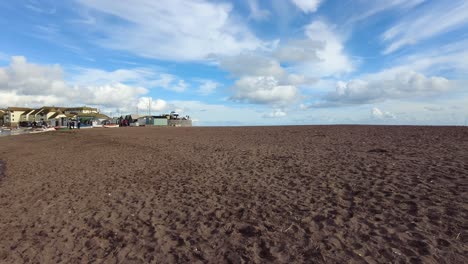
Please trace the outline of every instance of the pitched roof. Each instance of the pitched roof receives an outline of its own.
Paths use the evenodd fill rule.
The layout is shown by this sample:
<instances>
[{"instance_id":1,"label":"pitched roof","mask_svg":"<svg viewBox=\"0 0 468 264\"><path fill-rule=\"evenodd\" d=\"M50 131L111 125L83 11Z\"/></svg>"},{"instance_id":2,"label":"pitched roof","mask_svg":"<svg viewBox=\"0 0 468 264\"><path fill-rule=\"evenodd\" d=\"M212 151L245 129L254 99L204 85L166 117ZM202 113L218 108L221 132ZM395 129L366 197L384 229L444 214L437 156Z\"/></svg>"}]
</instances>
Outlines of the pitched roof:
<instances>
[{"instance_id":1,"label":"pitched roof","mask_svg":"<svg viewBox=\"0 0 468 264\"><path fill-rule=\"evenodd\" d=\"M88 107L84 106L85 107L72 107L66 108L64 109L69 111L72 110L92 110L97 111L97 108Z\"/></svg>"},{"instance_id":2,"label":"pitched roof","mask_svg":"<svg viewBox=\"0 0 468 264\"><path fill-rule=\"evenodd\" d=\"M62 111L59 111L55 112L51 117L50 115L49 119L56 118L57 116L62 115L66 116Z\"/></svg>"},{"instance_id":3,"label":"pitched roof","mask_svg":"<svg viewBox=\"0 0 468 264\"><path fill-rule=\"evenodd\" d=\"M108 116L100 113L79 113L75 116L80 117L94 117L104 119L111 119Z\"/></svg>"},{"instance_id":4,"label":"pitched roof","mask_svg":"<svg viewBox=\"0 0 468 264\"><path fill-rule=\"evenodd\" d=\"M12 111L23 111L32 110L31 108L21 107L8 107L7 110Z\"/></svg>"},{"instance_id":5,"label":"pitched roof","mask_svg":"<svg viewBox=\"0 0 468 264\"><path fill-rule=\"evenodd\" d=\"M27 110L20 115L25 115L30 114L35 111L33 110L35 109L30 109L32 110Z\"/></svg>"}]
</instances>

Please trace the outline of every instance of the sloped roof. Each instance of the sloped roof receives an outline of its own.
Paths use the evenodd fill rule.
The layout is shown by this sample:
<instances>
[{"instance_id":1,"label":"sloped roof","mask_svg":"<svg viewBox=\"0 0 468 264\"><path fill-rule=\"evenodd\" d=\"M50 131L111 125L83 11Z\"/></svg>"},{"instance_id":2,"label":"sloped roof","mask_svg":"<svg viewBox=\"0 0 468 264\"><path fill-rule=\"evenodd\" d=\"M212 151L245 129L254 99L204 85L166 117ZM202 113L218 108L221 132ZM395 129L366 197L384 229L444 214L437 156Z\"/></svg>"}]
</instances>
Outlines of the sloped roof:
<instances>
[{"instance_id":1,"label":"sloped roof","mask_svg":"<svg viewBox=\"0 0 468 264\"><path fill-rule=\"evenodd\" d=\"M85 106L83 107L71 107L65 108L66 111L75 110L90 110L97 111L97 108L94 108Z\"/></svg>"},{"instance_id":2,"label":"sloped roof","mask_svg":"<svg viewBox=\"0 0 468 264\"><path fill-rule=\"evenodd\" d=\"M25 115L30 114L35 111L33 110L35 109L30 109L32 110L27 110L20 115Z\"/></svg>"},{"instance_id":3,"label":"sloped roof","mask_svg":"<svg viewBox=\"0 0 468 264\"><path fill-rule=\"evenodd\" d=\"M92 117L104 119L111 119L108 116L100 113L79 113L75 116L80 117Z\"/></svg>"},{"instance_id":4,"label":"sloped roof","mask_svg":"<svg viewBox=\"0 0 468 264\"><path fill-rule=\"evenodd\" d=\"M34 109L23 107L8 107L7 110L12 111L25 111L32 110Z\"/></svg>"},{"instance_id":5,"label":"sloped roof","mask_svg":"<svg viewBox=\"0 0 468 264\"><path fill-rule=\"evenodd\" d=\"M55 118L60 115L62 115L66 116L62 111L58 111L56 112L51 116L49 117L50 119Z\"/></svg>"}]
</instances>

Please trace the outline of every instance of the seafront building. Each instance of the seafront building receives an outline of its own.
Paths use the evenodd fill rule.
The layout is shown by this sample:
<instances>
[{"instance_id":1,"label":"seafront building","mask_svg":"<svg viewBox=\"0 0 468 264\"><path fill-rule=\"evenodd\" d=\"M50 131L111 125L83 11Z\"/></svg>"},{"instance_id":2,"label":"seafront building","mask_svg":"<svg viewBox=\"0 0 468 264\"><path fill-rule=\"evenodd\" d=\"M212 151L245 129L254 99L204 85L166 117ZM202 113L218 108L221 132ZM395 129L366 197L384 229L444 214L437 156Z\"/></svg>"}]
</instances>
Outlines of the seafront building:
<instances>
[{"instance_id":1,"label":"seafront building","mask_svg":"<svg viewBox=\"0 0 468 264\"><path fill-rule=\"evenodd\" d=\"M0 115L1 119L0 124L1 126L16 127L22 124L26 124L34 122L41 124L45 123L50 126L67 126L69 121L80 119L81 122L84 122L95 119L110 119L107 116L100 113L97 108L85 107L53 107L45 106L37 109L22 107L9 107L0 111Z\"/></svg>"},{"instance_id":2,"label":"seafront building","mask_svg":"<svg viewBox=\"0 0 468 264\"><path fill-rule=\"evenodd\" d=\"M9 107L5 109L0 109L0 126L12 127L31 126L34 122L38 125L45 125L55 127L66 127L70 122L79 120L82 126L89 126L107 124L115 124L133 126L180 126L184 127L188 126L192 126L192 121L189 116L181 117L174 111L169 114L157 115L137 115L133 114L125 115L119 117L111 118L99 112L98 108L86 107L65 107L45 106L40 108L13 107Z\"/></svg>"}]
</instances>

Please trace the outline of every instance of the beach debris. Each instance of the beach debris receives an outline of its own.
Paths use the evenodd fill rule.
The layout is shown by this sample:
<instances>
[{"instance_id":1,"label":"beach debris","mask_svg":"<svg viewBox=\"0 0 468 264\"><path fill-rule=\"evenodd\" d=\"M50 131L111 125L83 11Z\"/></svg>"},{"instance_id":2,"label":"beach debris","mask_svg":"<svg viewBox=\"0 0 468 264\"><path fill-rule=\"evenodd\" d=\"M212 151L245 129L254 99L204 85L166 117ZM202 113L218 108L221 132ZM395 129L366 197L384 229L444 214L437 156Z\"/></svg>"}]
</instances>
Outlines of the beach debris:
<instances>
[{"instance_id":1,"label":"beach debris","mask_svg":"<svg viewBox=\"0 0 468 264\"><path fill-rule=\"evenodd\" d=\"M456 239L457 241L459 239L461 232L457 234Z\"/></svg>"},{"instance_id":2,"label":"beach debris","mask_svg":"<svg viewBox=\"0 0 468 264\"><path fill-rule=\"evenodd\" d=\"M293 224L291 224L287 229L282 232L285 233L290 230L293 226Z\"/></svg>"},{"instance_id":3,"label":"beach debris","mask_svg":"<svg viewBox=\"0 0 468 264\"><path fill-rule=\"evenodd\" d=\"M397 249L393 248L392 247L392 252L397 255L400 256L403 254Z\"/></svg>"}]
</instances>

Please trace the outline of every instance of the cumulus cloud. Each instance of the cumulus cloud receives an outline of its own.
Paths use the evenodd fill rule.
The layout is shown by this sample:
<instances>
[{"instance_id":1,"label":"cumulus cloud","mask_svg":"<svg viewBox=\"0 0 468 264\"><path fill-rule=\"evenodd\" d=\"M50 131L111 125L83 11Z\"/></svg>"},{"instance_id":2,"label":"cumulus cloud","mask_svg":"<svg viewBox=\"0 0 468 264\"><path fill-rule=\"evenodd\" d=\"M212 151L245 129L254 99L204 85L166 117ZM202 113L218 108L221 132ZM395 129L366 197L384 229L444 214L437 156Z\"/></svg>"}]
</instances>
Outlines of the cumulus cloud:
<instances>
[{"instance_id":1,"label":"cumulus cloud","mask_svg":"<svg viewBox=\"0 0 468 264\"><path fill-rule=\"evenodd\" d=\"M63 80L63 72L60 66L56 65L49 65L45 67L38 65L28 63L25 57L19 56L11 57L11 62L9 66L4 68L0 68L0 90L9 91L14 91L20 95L30 95L53 94L59 93L65 90L67 86Z\"/></svg>"},{"instance_id":2,"label":"cumulus cloud","mask_svg":"<svg viewBox=\"0 0 468 264\"><path fill-rule=\"evenodd\" d=\"M147 110L146 111L150 110L151 114L159 113L160 112L168 109L169 105L168 104L165 100L159 99L155 99L151 97L140 97L138 100L137 107L143 111Z\"/></svg>"},{"instance_id":3,"label":"cumulus cloud","mask_svg":"<svg viewBox=\"0 0 468 264\"><path fill-rule=\"evenodd\" d=\"M248 28L242 21L237 20L232 14L233 5L226 3L219 3L203 0L192 1L186 0L163 0L159 1L147 0L135 0L130 6L127 2L107 0L78 0L83 6L100 13L110 15L109 20L104 19L108 16L99 16L103 20L98 22L95 28L103 37L97 41L102 45L113 49L124 50L143 56L160 59L181 61L206 60L213 56L226 55L234 55L246 50L254 50L264 45Z\"/></svg>"},{"instance_id":4,"label":"cumulus cloud","mask_svg":"<svg viewBox=\"0 0 468 264\"><path fill-rule=\"evenodd\" d=\"M335 90L327 95L323 104L317 106L328 106L348 104L363 104L377 102L392 99L408 98L420 96L426 97L444 93L455 86L455 83L443 77L434 76L430 77L414 72L411 71L407 72L400 72L388 78L379 80L363 80L357 79L346 82L338 82Z\"/></svg>"},{"instance_id":5,"label":"cumulus cloud","mask_svg":"<svg viewBox=\"0 0 468 264\"><path fill-rule=\"evenodd\" d=\"M147 89L143 87L134 85L129 85L119 82L101 83L102 79L97 77L95 85L83 83L68 83L64 80L62 68L58 65L41 65L28 62L25 57L17 56L19 57L12 57L9 65L0 69L0 107L15 106L22 106L35 107L47 105L63 106L80 105L89 105L107 108L133 109L139 102L139 98L148 93ZM125 78L117 78L123 76L118 74L126 71L118 71L112 72L99 72L98 76L116 76L117 80L124 80L127 78L133 79L124 73ZM155 106L160 107L164 103L155 99ZM90 76L89 71L87 76Z\"/></svg>"},{"instance_id":6,"label":"cumulus cloud","mask_svg":"<svg viewBox=\"0 0 468 264\"><path fill-rule=\"evenodd\" d=\"M309 45L315 42L317 47L315 55L319 60L312 60L300 65L303 70L310 73L316 77L336 76L344 73L348 73L354 71L354 65L344 51L343 41L336 32L334 32L333 27L322 21L314 21L306 27L305 32L306 35L309 39ZM317 44L321 42L321 45Z\"/></svg>"},{"instance_id":7,"label":"cumulus cloud","mask_svg":"<svg viewBox=\"0 0 468 264\"><path fill-rule=\"evenodd\" d=\"M282 105L291 103L297 100L299 96L299 92L296 86L290 85L280 85L275 77L271 76L258 76L254 77L249 76L243 77L237 81L234 86L234 93L231 99L243 102L265 104Z\"/></svg>"},{"instance_id":8,"label":"cumulus cloud","mask_svg":"<svg viewBox=\"0 0 468 264\"><path fill-rule=\"evenodd\" d=\"M304 12L307 13L312 13L316 11L317 11L318 8L322 1L323 0L292 0L293 3Z\"/></svg>"},{"instance_id":9,"label":"cumulus cloud","mask_svg":"<svg viewBox=\"0 0 468 264\"><path fill-rule=\"evenodd\" d=\"M382 40L389 43L383 54L388 54L400 49L405 46L414 45L426 39L451 31L459 29L466 26L468 23L468 2L463 0L457 0L459 1L442 2L426 6L419 14L415 15L413 14L394 26L387 30L382 36Z\"/></svg>"},{"instance_id":10,"label":"cumulus cloud","mask_svg":"<svg viewBox=\"0 0 468 264\"><path fill-rule=\"evenodd\" d=\"M298 86L316 81L299 74L290 73L281 66L279 61L267 55L262 55L250 53L244 53L237 56L228 57L221 59L220 64L221 68L229 72L234 76L239 78L231 89L233 93L231 99L237 101L250 103L263 104L284 105L295 101L300 98L300 92Z\"/></svg>"},{"instance_id":11,"label":"cumulus cloud","mask_svg":"<svg viewBox=\"0 0 468 264\"><path fill-rule=\"evenodd\" d=\"M283 105L294 102L301 98L299 87L313 84L320 78L336 76L350 72L354 69L353 64L344 52L342 41L329 25L322 21L315 21L308 25L304 31L305 39L291 41L273 46L271 51L259 53L245 52L239 55L221 58L218 66L239 78L232 88L234 95L230 98L242 102L264 104L279 104ZM283 67L282 63L290 64L287 68Z\"/></svg>"},{"instance_id":12,"label":"cumulus cloud","mask_svg":"<svg viewBox=\"0 0 468 264\"><path fill-rule=\"evenodd\" d=\"M87 104L104 106L105 107L118 107L124 105L130 105L134 104L139 96L146 94L148 90L142 87L135 87L129 86L121 83L112 84L99 86L95 86L75 87L76 92L79 92L79 95L70 99L73 101L77 101L86 102Z\"/></svg>"}]
</instances>

